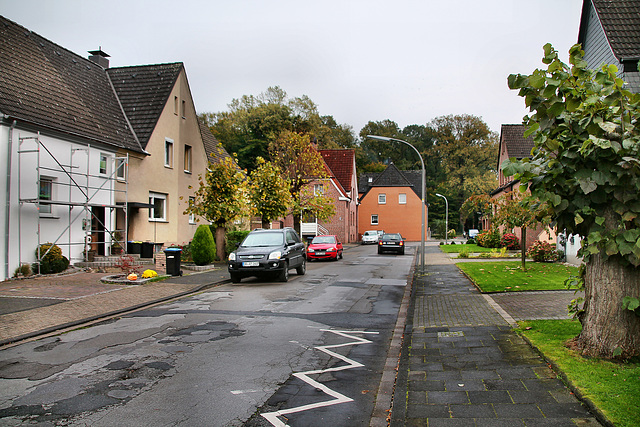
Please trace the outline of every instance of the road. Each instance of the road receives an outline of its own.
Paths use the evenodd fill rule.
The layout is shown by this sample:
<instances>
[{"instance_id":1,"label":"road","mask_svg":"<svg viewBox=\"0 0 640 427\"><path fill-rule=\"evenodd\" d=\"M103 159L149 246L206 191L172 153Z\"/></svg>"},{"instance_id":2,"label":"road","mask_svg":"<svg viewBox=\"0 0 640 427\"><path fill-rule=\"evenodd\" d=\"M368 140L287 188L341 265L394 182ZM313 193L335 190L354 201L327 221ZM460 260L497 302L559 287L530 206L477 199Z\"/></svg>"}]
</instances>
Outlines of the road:
<instances>
[{"instance_id":1,"label":"road","mask_svg":"<svg viewBox=\"0 0 640 427\"><path fill-rule=\"evenodd\" d=\"M306 426L323 424L334 426L368 426L389 343L413 258L414 248L409 247L405 256L377 255L375 245L351 248L339 262L310 262L305 276L292 275L288 283L244 279L241 283L219 286L194 296L133 313L90 327L20 345L0 352L0 425L30 425L35 422L82 426L152 425L197 426Z\"/></svg>"}]
</instances>

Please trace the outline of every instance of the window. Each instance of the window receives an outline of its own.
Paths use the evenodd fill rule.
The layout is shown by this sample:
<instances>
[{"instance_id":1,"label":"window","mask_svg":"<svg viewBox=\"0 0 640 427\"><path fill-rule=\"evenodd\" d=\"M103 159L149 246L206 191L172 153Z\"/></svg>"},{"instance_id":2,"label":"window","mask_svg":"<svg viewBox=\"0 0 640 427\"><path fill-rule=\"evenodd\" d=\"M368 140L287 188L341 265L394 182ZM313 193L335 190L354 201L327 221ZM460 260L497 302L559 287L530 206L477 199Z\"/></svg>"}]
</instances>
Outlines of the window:
<instances>
[{"instance_id":1,"label":"window","mask_svg":"<svg viewBox=\"0 0 640 427\"><path fill-rule=\"evenodd\" d=\"M314 184L314 195L323 195L324 193L324 188L323 184Z\"/></svg>"},{"instance_id":2,"label":"window","mask_svg":"<svg viewBox=\"0 0 640 427\"><path fill-rule=\"evenodd\" d=\"M165 138L165 166L168 167L173 167L173 141L167 138L166 140Z\"/></svg>"},{"instance_id":3,"label":"window","mask_svg":"<svg viewBox=\"0 0 640 427\"><path fill-rule=\"evenodd\" d=\"M372 216L371 214L371 225L378 225L378 216L377 214L373 214Z\"/></svg>"},{"instance_id":4,"label":"window","mask_svg":"<svg viewBox=\"0 0 640 427\"><path fill-rule=\"evenodd\" d=\"M102 175L106 175L108 172L108 158L107 154L100 154L99 167L99 173Z\"/></svg>"},{"instance_id":5,"label":"window","mask_svg":"<svg viewBox=\"0 0 640 427\"><path fill-rule=\"evenodd\" d=\"M406 193L400 193L399 196L399 204L406 204Z\"/></svg>"},{"instance_id":6,"label":"window","mask_svg":"<svg viewBox=\"0 0 640 427\"><path fill-rule=\"evenodd\" d=\"M188 219L190 224L194 224L196 223L195 218L195 214L191 213L189 215L189 219ZM189 199L189 206L193 206L195 202L195 198L194 196L190 196Z\"/></svg>"},{"instance_id":7,"label":"window","mask_svg":"<svg viewBox=\"0 0 640 427\"><path fill-rule=\"evenodd\" d=\"M116 161L116 178L119 180L125 180L126 178L126 159L124 158L117 158Z\"/></svg>"},{"instance_id":8,"label":"window","mask_svg":"<svg viewBox=\"0 0 640 427\"><path fill-rule=\"evenodd\" d=\"M184 150L184 171L190 173L191 173L192 167L192 147L188 145L185 145Z\"/></svg>"},{"instance_id":9,"label":"window","mask_svg":"<svg viewBox=\"0 0 640 427\"><path fill-rule=\"evenodd\" d=\"M53 201L53 178L45 177L40 177L39 188L39 196L40 200L45 201ZM52 204L45 204L41 203L39 206L39 213L42 215L52 215Z\"/></svg>"},{"instance_id":10,"label":"window","mask_svg":"<svg viewBox=\"0 0 640 427\"><path fill-rule=\"evenodd\" d=\"M149 221L166 221L166 201L167 197L166 194L157 193L149 192L149 204L151 204L155 207L149 209Z\"/></svg>"},{"instance_id":11,"label":"window","mask_svg":"<svg viewBox=\"0 0 640 427\"><path fill-rule=\"evenodd\" d=\"M382 193L378 195L378 203L381 204L386 204L386 194Z\"/></svg>"},{"instance_id":12,"label":"window","mask_svg":"<svg viewBox=\"0 0 640 427\"><path fill-rule=\"evenodd\" d=\"M186 103L183 99L182 101L181 110L182 118L186 118Z\"/></svg>"},{"instance_id":13,"label":"window","mask_svg":"<svg viewBox=\"0 0 640 427\"><path fill-rule=\"evenodd\" d=\"M174 114L177 115L178 115L178 98L176 95L174 98Z\"/></svg>"}]
</instances>

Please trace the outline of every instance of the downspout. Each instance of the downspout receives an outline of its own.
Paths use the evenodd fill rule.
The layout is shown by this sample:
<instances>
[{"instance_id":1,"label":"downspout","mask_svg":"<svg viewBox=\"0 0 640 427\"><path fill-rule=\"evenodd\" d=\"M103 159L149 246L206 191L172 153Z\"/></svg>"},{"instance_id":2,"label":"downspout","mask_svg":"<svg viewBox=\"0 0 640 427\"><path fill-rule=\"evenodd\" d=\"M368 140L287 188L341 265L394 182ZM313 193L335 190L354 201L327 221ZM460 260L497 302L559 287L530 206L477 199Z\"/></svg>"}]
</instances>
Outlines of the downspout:
<instances>
[{"instance_id":1,"label":"downspout","mask_svg":"<svg viewBox=\"0 0 640 427\"><path fill-rule=\"evenodd\" d=\"M11 199L10 195L11 191L11 175L12 153L12 143L13 131L18 121L14 120L10 127L8 138L7 166L6 191L5 236L5 240L4 244L5 248L5 266L6 278L10 278L9 265L9 251L10 231Z\"/></svg>"}]
</instances>

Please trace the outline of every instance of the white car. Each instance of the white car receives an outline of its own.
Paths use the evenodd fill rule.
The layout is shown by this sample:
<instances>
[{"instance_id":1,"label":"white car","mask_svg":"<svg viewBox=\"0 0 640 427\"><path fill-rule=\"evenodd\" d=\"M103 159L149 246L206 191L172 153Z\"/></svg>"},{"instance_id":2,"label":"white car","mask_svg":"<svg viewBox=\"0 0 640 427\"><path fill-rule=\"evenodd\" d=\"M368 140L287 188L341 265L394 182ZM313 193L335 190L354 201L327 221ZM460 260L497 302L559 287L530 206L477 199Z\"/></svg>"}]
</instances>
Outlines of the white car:
<instances>
[{"instance_id":1,"label":"white car","mask_svg":"<svg viewBox=\"0 0 640 427\"><path fill-rule=\"evenodd\" d=\"M375 230L368 230L370 231L365 231L362 238L362 244L377 244L378 242L379 236L377 231Z\"/></svg>"}]
</instances>

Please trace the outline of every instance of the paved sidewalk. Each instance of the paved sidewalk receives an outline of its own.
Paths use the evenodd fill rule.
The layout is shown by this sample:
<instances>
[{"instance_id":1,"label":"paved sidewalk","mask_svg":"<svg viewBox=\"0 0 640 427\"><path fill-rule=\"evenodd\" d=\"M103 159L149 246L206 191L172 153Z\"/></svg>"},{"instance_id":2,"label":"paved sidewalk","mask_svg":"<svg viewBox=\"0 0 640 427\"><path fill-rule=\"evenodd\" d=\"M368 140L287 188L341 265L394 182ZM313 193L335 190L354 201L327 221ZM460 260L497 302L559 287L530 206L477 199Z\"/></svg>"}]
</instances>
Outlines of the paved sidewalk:
<instances>
[{"instance_id":1,"label":"paved sidewalk","mask_svg":"<svg viewBox=\"0 0 640 427\"><path fill-rule=\"evenodd\" d=\"M411 303L409 309L390 422L391 426L580 426L600 425L593 415L576 399L535 351L513 331L507 320L523 317L517 310L527 299L539 305L549 298L548 292L522 294L518 297L494 294L487 298L476 290L446 254L441 253L436 246L426 246L427 275L416 275ZM561 304L552 304L554 315L562 316ZM500 304L505 303L506 309L496 305L505 316L496 312L494 301ZM517 304L515 298L522 299Z\"/></svg>"}]
</instances>

